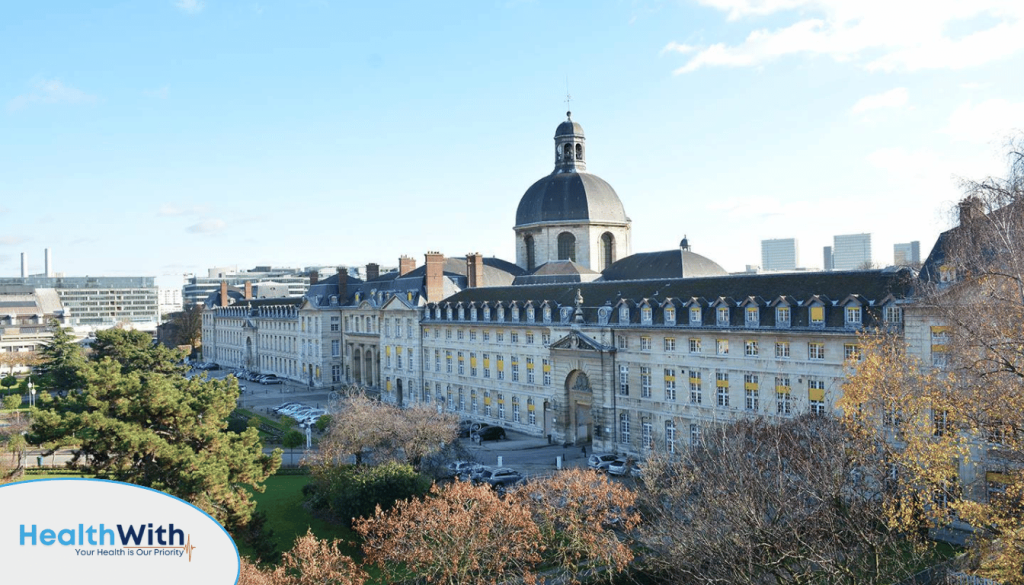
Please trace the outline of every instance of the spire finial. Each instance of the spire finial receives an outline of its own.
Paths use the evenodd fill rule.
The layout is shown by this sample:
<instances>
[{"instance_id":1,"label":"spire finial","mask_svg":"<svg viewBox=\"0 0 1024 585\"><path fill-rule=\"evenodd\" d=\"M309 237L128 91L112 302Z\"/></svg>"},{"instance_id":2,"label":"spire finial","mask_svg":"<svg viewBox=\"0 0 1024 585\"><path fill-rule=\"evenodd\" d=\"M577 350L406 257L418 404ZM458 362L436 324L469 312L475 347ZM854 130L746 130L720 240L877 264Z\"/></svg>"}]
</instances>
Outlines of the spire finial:
<instances>
[{"instance_id":1,"label":"spire finial","mask_svg":"<svg viewBox=\"0 0 1024 585\"><path fill-rule=\"evenodd\" d=\"M568 78L566 75L566 97L565 101L567 105L567 110L566 114L568 119L571 119L571 96L569 92Z\"/></svg>"}]
</instances>

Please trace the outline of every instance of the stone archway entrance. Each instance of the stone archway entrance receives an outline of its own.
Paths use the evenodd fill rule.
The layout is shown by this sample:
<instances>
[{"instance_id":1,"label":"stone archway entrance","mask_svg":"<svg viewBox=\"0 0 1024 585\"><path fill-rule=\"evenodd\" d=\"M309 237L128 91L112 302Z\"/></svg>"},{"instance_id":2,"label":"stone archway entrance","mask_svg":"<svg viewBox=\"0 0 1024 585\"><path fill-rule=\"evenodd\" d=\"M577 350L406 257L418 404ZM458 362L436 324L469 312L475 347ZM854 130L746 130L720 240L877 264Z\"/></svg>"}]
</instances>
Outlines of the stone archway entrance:
<instances>
[{"instance_id":1,"label":"stone archway entrance","mask_svg":"<svg viewBox=\"0 0 1024 585\"><path fill-rule=\"evenodd\" d=\"M586 373L581 370L572 370L565 380L565 387L567 396L568 416L566 428L567 438L578 444L592 441L593 425L592 409L593 393L589 378Z\"/></svg>"}]
</instances>

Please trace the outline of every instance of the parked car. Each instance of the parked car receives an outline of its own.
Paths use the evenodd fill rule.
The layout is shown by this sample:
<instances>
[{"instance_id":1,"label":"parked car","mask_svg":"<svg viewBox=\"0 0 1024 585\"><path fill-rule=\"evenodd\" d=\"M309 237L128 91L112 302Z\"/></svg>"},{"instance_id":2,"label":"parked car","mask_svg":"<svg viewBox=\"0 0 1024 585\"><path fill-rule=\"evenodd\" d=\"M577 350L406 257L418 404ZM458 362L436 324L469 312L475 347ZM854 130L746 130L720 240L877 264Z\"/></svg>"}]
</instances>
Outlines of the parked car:
<instances>
[{"instance_id":1,"label":"parked car","mask_svg":"<svg viewBox=\"0 0 1024 585\"><path fill-rule=\"evenodd\" d=\"M638 461L632 465L629 472L632 478L641 479L643 475L642 462Z\"/></svg>"},{"instance_id":2,"label":"parked car","mask_svg":"<svg viewBox=\"0 0 1024 585\"><path fill-rule=\"evenodd\" d=\"M502 427L494 426L486 426L473 433L472 437L474 441L479 442L486 440L502 440L506 439L506 432Z\"/></svg>"},{"instance_id":3,"label":"parked car","mask_svg":"<svg viewBox=\"0 0 1024 585\"><path fill-rule=\"evenodd\" d=\"M617 458L607 466L607 473L610 475L622 476L626 475L633 464L633 460L630 458Z\"/></svg>"},{"instance_id":4,"label":"parked car","mask_svg":"<svg viewBox=\"0 0 1024 585\"><path fill-rule=\"evenodd\" d=\"M319 418L327 413L327 411L323 409L315 409L306 412L298 419L300 424L305 425L309 425L315 423Z\"/></svg>"},{"instance_id":5,"label":"parked car","mask_svg":"<svg viewBox=\"0 0 1024 585\"><path fill-rule=\"evenodd\" d=\"M460 421L459 426L459 437L469 437L472 431L473 421L467 419Z\"/></svg>"},{"instance_id":6,"label":"parked car","mask_svg":"<svg viewBox=\"0 0 1024 585\"><path fill-rule=\"evenodd\" d=\"M609 465L619 457L614 454L606 453L604 454L592 454L588 460L588 467L596 471L606 471Z\"/></svg>"},{"instance_id":7,"label":"parked car","mask_svg":"<svg viewBox=\"0 0 1024 585\"><path fill-rule=\"evenodd\" d=\"M482 465L476 468L471 469L469 476L469 480L474 483L478 483L484 478L489 476L491 472L494 468L489 466L484 466Z\"/></svg>"},{"instance_id":8,"label":"parked car","mask_svg":"<svg viewBox=\"0 0 1024 585\"><path fill-rule=\"evenodd\" d=\"M447 472L446 477L457 478L461 480L468 480L473 472L483 470L484 466L476 462L464 461L455 461L448 464L446 467Z\"/></svg>"},{"instance_id":9,"label":"parked car","mask_svg":"<svg viewBox=\"0 0 1024 585\"><path fill-rule=\"evenodd\" d=\"M503 467L492 469L486 476L481 476L478 483L487 483L492 487L497 489L502 488L508 488L521 482L525 479L519 472L511 468Z\"/></svg>"},{"instance_id":10,"label":"parked car","mask_svg":"<svg viewBox=\"0 0 1024 585\"><path fill-rule=\"evenodd\" d=\"M259 382L266 385L273 384L282 384L283 380L274 375L268 375L263 377Z\"/></svg>"},{"instance_id":11,"label":"parked car","mask_svg":"<svg viewBox=\"0 0 1024 585\"><path fill-rule=\"evenodd\" d=\"M288 402L280 405L272 409L275 414L280 412L282 410L291 407L297 406L301 404L296 402Z\"/></svg>"}]
</instances>

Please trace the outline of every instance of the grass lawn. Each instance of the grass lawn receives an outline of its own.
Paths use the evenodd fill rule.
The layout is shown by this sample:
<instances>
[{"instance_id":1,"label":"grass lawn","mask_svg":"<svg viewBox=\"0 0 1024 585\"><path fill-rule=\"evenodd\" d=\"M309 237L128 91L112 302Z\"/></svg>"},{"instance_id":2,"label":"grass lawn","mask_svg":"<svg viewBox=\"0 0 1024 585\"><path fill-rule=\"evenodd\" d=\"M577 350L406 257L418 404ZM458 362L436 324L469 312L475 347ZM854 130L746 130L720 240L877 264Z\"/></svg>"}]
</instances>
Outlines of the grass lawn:
<instances>
[{"instance_id":1,"label":"grass lawn","mask_svg":"<svg viewBox=\"0 0 1024 585\"><path fill-rule=\"evenodd\" d=\"M302 487L311 480L306 475L276 475L266 479L266 492L254 494L258 512L265 512L267 516L267 526L274 531L279 551L287 551L292 547L296 538L305 534L310 527L318 538L325 539L335 538L347 543L352 543L357 540L357 535L345 527L332 524L312 516L303 508ZM244 543L238 542L238 547L241 554L251 558L251 551ZM359 550L358 545L342 547L346 553L356 556Z\"/></svg>"}]
</instances>

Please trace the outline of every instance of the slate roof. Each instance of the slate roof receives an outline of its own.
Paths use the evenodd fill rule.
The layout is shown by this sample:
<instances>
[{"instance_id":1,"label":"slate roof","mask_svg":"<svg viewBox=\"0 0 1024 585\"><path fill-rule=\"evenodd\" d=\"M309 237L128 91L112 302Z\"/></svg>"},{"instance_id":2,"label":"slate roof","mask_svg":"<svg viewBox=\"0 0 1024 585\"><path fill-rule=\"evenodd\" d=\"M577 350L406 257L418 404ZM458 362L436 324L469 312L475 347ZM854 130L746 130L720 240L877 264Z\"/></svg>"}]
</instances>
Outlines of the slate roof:
<instances>
[{"instance_id":1,"label":"slate roof","mask_svg":"<svg viewBox=\"0 0 1024 585\"><path fill-rule=\"evenodd\" d=\"M719 276L724 276L728 274L720 265L705 257L687 250L673 249L672 250L644 253L637 253L617 261L602 272L602 280L610 281L679 278L683 277L684 261L685 257L685 276L689 278Z\"/></svg>"},{"instance_id":2,"label":"slate roof","mask_svg":"<svg viewBox=\"0 0 1024 585\"><path fill-rule=\"evenodd\" d=\"M590 282L599 278L600 274L575 262L568 260L549 261L530 272L516 277L513 284L517 286L523 285Z\"/></svg>"},{"instance_id":3,"label":"slate roof","mask_svg":"<svg viewBox=\"0 0 1024 585\"><path fill-rule=\"evenodd\" d=\"M595 175L584 172L555 172L535 182L525 193L521 199L516 214L516 227L543 222L569 222L586 221L624 224L629 222L620 199L610 184Z\"/></svg>"}]
</instances>

